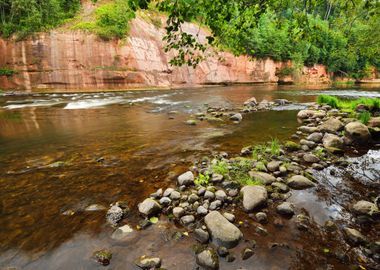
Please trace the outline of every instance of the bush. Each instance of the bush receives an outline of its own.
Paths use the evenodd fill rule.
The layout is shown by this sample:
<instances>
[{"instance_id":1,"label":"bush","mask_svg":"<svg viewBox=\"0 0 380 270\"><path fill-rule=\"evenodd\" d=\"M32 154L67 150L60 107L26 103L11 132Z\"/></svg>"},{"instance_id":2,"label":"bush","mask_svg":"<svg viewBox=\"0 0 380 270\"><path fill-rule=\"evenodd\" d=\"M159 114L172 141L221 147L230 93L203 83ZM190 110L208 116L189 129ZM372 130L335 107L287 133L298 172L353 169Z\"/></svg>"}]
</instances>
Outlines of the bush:
<instances>
[{"instance_id":1,"label":"bush","mask_svg":"<svg viewBox=\"0 0 380 270\"><path fill-rule=\"evenodd\" d=\"M369 121L371 117L371 116L370 112L366 111L364 112L362 112L357 115L357 119L362 123L366 125Z\"/></svg>"},{"instance_id":2,"label":"bush","mask_svg":"<svg viewBox=\"0 0 380 270\"><path fill-rule=\"evenodd\" d=\"M5 68L0 68L0 76L11 76L17 73L16 71L11 69Z\"/></svg>"}]
</instances>

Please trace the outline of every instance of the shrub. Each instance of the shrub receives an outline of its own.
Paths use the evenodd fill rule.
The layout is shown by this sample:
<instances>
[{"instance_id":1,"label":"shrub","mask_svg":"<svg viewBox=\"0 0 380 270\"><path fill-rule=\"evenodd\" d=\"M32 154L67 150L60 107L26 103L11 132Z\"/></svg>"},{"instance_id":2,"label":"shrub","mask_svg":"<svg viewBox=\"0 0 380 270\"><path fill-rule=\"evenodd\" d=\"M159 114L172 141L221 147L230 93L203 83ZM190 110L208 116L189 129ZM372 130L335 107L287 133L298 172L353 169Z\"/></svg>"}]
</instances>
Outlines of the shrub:
<instances>
[{"instance_id":1,"label":"shrub","mask_svg":"<svg viewBox=\"0 0 380 270\"><path fill-rule=\"evenodd\" d=\"M16 71L11 69L5 68L0 68L0 76L11 76L17 73Z\"/></svg>"},{"instance_id":2,"label":"shrub","mask_svg":"<svg viewBox=\"0 0 380 270\"><path fill-rule=\"evenodd\" d=\"M200 173L196 178L194 181L194 183L198 186L207 186L209 182L209 178L210 178L208 174L204 174Z\"/></svg>"}]
</instances>

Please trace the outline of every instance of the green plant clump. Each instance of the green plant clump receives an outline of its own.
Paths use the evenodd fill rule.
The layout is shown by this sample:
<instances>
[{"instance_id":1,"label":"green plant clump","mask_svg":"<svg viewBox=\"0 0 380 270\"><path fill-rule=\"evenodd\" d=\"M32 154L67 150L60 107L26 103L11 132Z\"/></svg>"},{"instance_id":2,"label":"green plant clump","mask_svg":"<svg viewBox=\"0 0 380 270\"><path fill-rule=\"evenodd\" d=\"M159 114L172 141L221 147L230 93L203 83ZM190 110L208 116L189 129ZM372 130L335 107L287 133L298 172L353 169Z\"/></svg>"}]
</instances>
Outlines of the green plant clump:
<instances>
[{"instance_id":1,"label":"green plant clump","mask_svg":"<svg viewBox=\"0 0 380 270\"><path fill-rule=\"evenodd\" d=\"M325 104L329 105L333 108L335 108L343 110L350 112L355 111L358 105L362 105L369 108L370 111L379 110L380 108L380 99L378 98L369 98L347 99L341 99L333 96L325 95L320 95L317 99L318 104Z\"/></svg>"},{"instance_id":2,"label":"green plant clump","mask_svg":"<svg viewBox=\"0 0 380 270\"><path fill-rule=\"evenodd\" d=\"M370 112L366 111L360 113L358 113L357 118L360 122L366 125L369 121L371 117L371 116Z\"/></svg>"},{"instance_id":3,"label":"green plant clump","mask_svg":"<svg viewBox=\"0 0 380 270\"><path fill-rule=\"evenodd\" d=\"M16 71L11 69L5 68L0 68L0 76L12 76L18 72Z\"/></svg>"},{"instance_id":4,"label":"green plant clump","mask_svg":"<svg viewBox=\"0 0 380 270\"><path fill-rule=\"evenodd\" d=\"M217 161L216 164L212 165L212 170L214 173L221 174L221 175L226 176L229 172L228 166L227 162L223 161Z\"/></svg>"},{"instance_id":5,"label":"green plant clump","mask_svg":"<svg viewBox=\"0 0 380 270\"><path fill-rule=\"evenodd\" d=\"M199 173L199 175L195 178L194 183L198 186L207 186L209 184L209 180L210 178L208 174L205 174Z\"/></svg>"}]
</instances>

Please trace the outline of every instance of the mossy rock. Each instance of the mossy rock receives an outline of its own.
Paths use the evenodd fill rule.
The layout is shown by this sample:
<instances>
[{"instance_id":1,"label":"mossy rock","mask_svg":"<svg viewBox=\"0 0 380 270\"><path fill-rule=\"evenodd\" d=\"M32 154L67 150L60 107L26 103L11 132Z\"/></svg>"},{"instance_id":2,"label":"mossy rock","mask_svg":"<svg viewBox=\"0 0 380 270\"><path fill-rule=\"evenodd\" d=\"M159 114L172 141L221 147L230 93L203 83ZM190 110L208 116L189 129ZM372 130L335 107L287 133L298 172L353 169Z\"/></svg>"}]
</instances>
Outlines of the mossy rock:
<instances>
[{"instance_id":1,"label":"mossy rock","mask_svg":"<svg viewBox=\"0 0 380 270\"><path fill-rule=\"evenodd\" d=\"M300 149L300 145L292 141L287 141L284 146L285 146L285 149L289 151L296 151Z\"/></svg>"}]
</instances>

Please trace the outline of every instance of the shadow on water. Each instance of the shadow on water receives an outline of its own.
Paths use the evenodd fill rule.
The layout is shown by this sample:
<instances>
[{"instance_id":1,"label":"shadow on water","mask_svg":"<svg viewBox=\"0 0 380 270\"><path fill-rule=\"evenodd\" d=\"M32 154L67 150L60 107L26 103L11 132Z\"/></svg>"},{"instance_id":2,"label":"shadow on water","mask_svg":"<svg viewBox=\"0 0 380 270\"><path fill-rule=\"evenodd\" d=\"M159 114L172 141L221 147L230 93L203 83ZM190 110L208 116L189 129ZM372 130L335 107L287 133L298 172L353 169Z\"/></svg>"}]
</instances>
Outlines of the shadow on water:
<instances>
[{"instance_id":1,"label":"shadow on water","mask_svg":"<svg viewBox=\"0 0 380 270\"><path fill-rule=\"evenodd\" d=\"M254 96L259 100L285 98L300 104L315 101L315 91L321 92L320 87L306 92L304 88L269 86L240 86L188 90L100 93L36 94L32 96L0 97L0 267L16 267L24 269L134 269L133 260L142 255L156 255L161 257L167 269L195 269L195 260L191 246L195 243L192 236L179 239L173 236L176 232L185 230L162 217L159 223L139 232L135 232L133 237L124 241L115 241L110 238L113 229L105 224L105 211L88 212L84 209L91 204L107 205L118 200L127 200L134 211L124 222L135 226L139 219L136 210L137 203L159 187L173 186L177 175L185 170L199 157L221 151L237 154L243 146L264 142L274 137L285 140L294 133L298 125L295 119L298 107L286 108L282 111L259 112L245 115L241 124L201 122L195 127L183 124L192 114L201 111L208 105L233 108L242 104L247 99ZM239 257L234 263L221 262L221 269L237 269L241 267L260 269L314 269L331 264L340 269L347 269L324 255L320 247L332 245L319 228L328 219L349 219L346 209L348 201L359 198L358 194L351 197L340 190L359 190L360 196L367 190L357 184L351 186L345 182L344 187L334 188L329 178L325 179L329 172L323 172L318 177L323 184L315 191L294 192L291 200L306 211L313 219L314 229L307 233L299 232L295 227L294 220L282 220L284 227L278 228L271 223L267 226L268 236L260 235L255 229L258 225L252 219L247 220L248 227L242 229L246 239L258 241L256 253L252 259L243 262ZM91 259L92 252L101 248L110 248L114 254L111 265L105 268L100 266ZM364 93L375 95L380 93L379 89L366 89ZM268 209L270 220L278 218L272 209ZM353 90L345 89L333 92L351 94ZM352 179L347 176L341 176L335 185L341 185L342 179ZM238 255L245 244L232 251ZM248 218L237 210L237 216L242 219ZM67 210L73 211L74 215L63 215Z\"/></svg>"}]
</instances>

